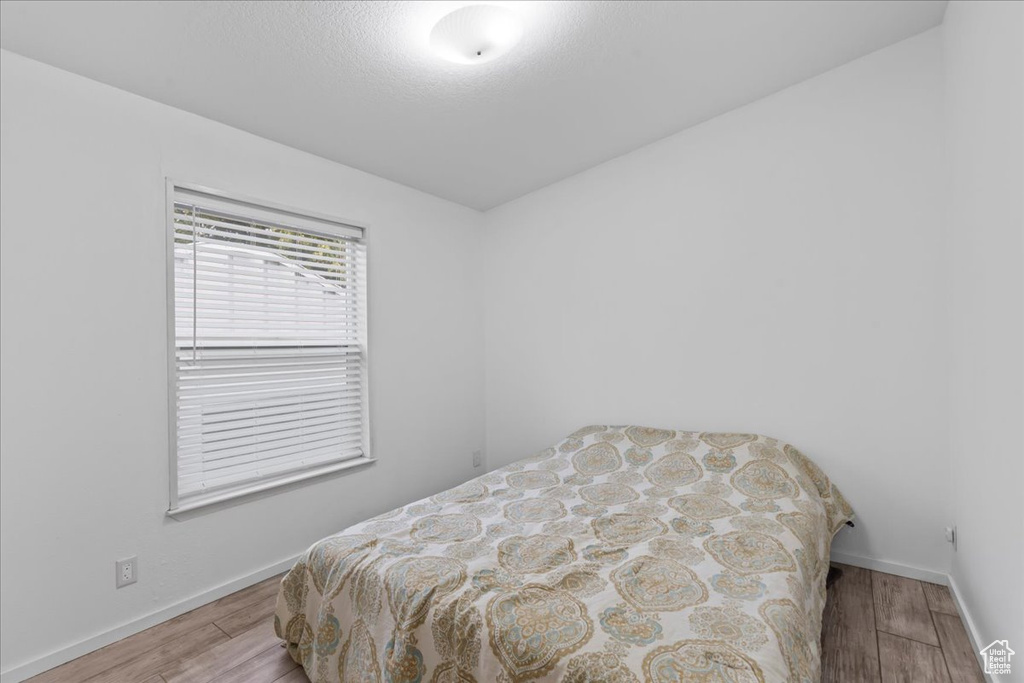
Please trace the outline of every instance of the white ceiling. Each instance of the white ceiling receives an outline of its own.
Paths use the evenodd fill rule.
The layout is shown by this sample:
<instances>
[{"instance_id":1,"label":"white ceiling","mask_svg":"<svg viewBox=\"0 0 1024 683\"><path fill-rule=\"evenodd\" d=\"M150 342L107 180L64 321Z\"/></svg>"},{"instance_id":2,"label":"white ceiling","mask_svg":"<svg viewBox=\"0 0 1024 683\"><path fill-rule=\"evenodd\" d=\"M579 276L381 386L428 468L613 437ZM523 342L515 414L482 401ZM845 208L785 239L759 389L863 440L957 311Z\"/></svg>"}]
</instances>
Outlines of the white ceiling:
<instances>
[{"instance_id":1,"label":"white ceiling","mask_svg":"<svg viewBox=\"0 0 1024 683\"><path fill-rule=\"evenodd\" d=\"M427 50L427 34L438 17L469 2L25 2L9 0L0 3L0 47L478 209L489 208L942 23L945 0L662 2L494 2L516 8L524 17L524 38L508 55L485 65L465 66L441 62Z\"/></svg>"}]
</instances>

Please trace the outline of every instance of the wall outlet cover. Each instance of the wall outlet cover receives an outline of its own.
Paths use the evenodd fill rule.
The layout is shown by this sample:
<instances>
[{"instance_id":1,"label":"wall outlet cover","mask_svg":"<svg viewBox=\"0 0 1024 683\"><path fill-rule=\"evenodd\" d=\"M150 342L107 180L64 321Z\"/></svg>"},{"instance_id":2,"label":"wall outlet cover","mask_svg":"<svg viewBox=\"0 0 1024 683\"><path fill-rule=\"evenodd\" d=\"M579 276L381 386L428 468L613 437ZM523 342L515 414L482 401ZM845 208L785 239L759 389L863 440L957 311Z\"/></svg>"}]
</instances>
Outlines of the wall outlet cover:
<instances>
[{"instance_id":1,"label":"wall outlet cover","mask_svg":"<svg viewBox=\"0 0 1024 683\"><path fill-rule=\"evenodd\" d=\"M479 467L483 464L483 460L482 451L477 450L472 453L472 462L474 468Z\"/></svg>"},{"instance_id":2,"label":"wall outlet cover","mask_svg":"<svg viewBox=\"0 0 1024 683\"><path fill-rule=\"evenodd\" d=\"M117 589L137 582L138 576L137 555L131 557L115 561L115 585Z\"/></svg>"}]
</instances>

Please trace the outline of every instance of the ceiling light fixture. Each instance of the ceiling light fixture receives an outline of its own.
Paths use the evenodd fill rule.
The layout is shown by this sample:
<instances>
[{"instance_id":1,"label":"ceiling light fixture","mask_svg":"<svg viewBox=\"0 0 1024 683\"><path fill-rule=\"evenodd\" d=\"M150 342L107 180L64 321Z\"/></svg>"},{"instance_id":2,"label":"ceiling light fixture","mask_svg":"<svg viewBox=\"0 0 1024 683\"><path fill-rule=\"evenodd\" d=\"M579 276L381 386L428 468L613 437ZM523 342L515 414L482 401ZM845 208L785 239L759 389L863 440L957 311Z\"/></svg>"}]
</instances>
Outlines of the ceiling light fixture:
<instances>
[{"instance_id":1,"label":"ceiling light fixture","mask_svg":"<svg viewBox=\"0 0 1024 683\"><path fill-rule=\"evenodd\" d=\"M441 18L430 33L430 47L441 57L449 61L464 64L478 64L488 62L508 52L520 39L522 32L520 17L510 8L492 5L473 5L458 9Z\"/></svg>"}]
</instances>

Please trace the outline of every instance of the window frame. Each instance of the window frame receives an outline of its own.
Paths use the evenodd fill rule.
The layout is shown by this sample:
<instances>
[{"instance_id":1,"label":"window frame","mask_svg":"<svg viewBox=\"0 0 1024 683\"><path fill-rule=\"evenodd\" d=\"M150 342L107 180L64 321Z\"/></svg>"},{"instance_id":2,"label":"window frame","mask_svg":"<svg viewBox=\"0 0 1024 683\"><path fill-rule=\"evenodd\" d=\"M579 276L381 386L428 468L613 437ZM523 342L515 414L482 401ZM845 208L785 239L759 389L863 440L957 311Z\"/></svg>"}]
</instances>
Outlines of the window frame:
<instances>
[{"instance_id":1,"label":"window frame","mask_svg":"<svg viewBox=\"0 0 1024 683\"><path fill-rule=\"evenodd\" d=\"M277 489L314 481L344 471L362 467L377 462L371 449L372 437L372 423L370 419L369 354L369 292L364 292L361 305L364 316L359 332L359 343L362 348L360 372L361 434L362 456L276 477L256 480L250 485L216 493L197 499L180 501L178 487L178 431L175 305L175 206L177 190L206 195L212 199L250 206L257 212L269 212L283 217L315 222L318 230L329 232L332 224L341 231L354 229L362 232L361 244L365 255L362 277L368 291L369 230L367 224L296 208L198 184L177 181L167 176L165 180L165 208L164 235L166 282L165 298L167 331L168 463L168 485L169 495L167 515L173 517L197 510L254 497Z\"/></svg>"}]
</instances>

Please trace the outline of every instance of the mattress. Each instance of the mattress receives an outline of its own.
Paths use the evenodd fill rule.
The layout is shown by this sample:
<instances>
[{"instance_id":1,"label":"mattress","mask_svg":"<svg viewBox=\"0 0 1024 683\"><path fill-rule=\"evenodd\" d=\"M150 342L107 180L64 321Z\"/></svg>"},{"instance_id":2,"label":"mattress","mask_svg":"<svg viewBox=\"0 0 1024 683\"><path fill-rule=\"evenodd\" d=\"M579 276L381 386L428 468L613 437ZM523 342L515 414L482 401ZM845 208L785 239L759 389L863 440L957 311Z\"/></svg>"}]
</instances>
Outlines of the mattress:
<instances>
[{"instance_id":1,"label":"mattress","mask_svg":"<svg viewBox=\"0 0 1024 683\"><path fill-rule=\"evenodd\" d=\"M707 681L738 683L770 681L818 682L820 666L819 642L830 546L835 532L853 516L849 505L819 467L789 444L754 434L686 432L635 426L588 426L542 452L438 494L375 517L314 544L283 578L275 615L275 630L313 682L386 681L390 683L560 681L572 682Z\"/></svg>"}]
</instances>

